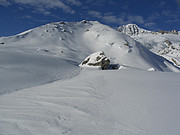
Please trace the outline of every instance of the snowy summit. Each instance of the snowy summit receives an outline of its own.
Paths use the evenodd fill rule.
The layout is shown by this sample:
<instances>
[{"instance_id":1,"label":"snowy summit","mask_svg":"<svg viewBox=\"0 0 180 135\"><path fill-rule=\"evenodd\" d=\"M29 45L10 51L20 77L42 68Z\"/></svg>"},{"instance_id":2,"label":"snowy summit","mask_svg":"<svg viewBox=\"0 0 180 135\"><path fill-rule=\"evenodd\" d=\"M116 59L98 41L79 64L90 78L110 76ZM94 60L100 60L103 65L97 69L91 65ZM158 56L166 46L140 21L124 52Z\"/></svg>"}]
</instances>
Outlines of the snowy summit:
<instances>
[{"instance_id":1,"label":"snowy summit","mask_svg":"<svg viewBox=\"0 0 180 135\"><path fill-rule=\"evenodd\" d=\"M123 33L127 34L131 36L134 35L145 34L150 33L150 31L143 29L139 27L135 24L126 24L128 25L123 25L119 27L118 26L118 31L122 32Z\"/></svg>"}]
</instances>

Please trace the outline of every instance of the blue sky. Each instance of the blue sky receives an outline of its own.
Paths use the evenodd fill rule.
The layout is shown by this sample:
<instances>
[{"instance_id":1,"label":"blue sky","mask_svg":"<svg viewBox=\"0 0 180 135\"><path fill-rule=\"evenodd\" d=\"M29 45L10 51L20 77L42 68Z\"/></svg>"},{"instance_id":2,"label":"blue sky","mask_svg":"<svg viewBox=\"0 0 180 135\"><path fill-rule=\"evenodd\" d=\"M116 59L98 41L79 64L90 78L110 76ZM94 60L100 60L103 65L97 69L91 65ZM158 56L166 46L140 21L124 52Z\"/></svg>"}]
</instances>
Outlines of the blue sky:
<instances>
[{"instance_id":1,"label":"blue sky","mask_svg":"<svg viewBox=\"0 0 180 135\"><path fill-rule=\"evenodd\" d=\"M47 23L59 21L69 21L74 22L84 20L96 20L104 24L106 24L114 28L118 27L118 26L130 23L134 23L141 27L146 29L155 31L162 30L170 30L175 29L180 31L180 0L118 0L0 0L0 36L8 36L20 33L31 28L34 28Z\"/></svg>"}]
</instances>

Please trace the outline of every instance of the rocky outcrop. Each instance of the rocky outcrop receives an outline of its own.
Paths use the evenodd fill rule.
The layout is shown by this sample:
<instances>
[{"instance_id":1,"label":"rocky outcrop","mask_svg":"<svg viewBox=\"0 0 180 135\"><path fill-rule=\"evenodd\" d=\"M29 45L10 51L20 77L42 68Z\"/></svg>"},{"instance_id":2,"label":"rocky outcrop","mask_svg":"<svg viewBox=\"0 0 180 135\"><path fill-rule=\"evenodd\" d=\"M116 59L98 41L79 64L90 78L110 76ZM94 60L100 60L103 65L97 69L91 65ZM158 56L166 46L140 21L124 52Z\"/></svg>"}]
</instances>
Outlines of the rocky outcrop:
<instances>
[{"instance_id":1,"label":"rocky outcrop","mask_svg":"<svg viewBox=\"0 0 180 135\"><path fill-rule=\"evenodd\" d=\"M99 67L103 70L107 70L108 69L110 65L110 61L105 55L103 51L99 51L99 52L94 53L88 56L79 66L82 67Z\"/></svg>"},{"instance_id":2,"label":"rocky outcrop","mask_svg":"<svg viewBox=\"0 0 180 135\"><path fill-rule=\"evenodd\" d=\"M171 41L167 40L165 40L164 43L168 46L169 46L173 43Z\"/></svg>"},{"instance_id":3,"label":"rocky outcrop","mask_svg":"<svg viewBox=\"0 0 180 135\"><path fill-rule=\"evenodd\" d=\"M177 34L178 36L178 31L177 30L165 31L161 30L159 31L158 32L158 33L165 34Z\"/></svg>"}]
</instances>

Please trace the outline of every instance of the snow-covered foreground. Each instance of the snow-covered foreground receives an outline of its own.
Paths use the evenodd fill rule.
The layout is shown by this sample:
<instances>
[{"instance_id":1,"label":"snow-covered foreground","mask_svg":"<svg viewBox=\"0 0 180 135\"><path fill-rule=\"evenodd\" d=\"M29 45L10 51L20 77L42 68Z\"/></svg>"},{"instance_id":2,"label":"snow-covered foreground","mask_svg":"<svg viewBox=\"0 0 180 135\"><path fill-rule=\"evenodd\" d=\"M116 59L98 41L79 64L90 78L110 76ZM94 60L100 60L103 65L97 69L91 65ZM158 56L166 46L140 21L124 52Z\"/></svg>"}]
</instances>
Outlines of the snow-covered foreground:
<instances>
[{"instance_id":1,"label":"snow-covered foreground","mask_svg":"<svg viewBox=\"0 0 180 135\"><path fill-rule=\"evenodd\" d=\"M77 76L73 78L65 80L62 80L47 84L18 91L8 94L0 95L0 135L176 135L180 134L180 97L180 74L171 72L151 72L132 69L122 69L114 71L110 70L106 71L96 70L84 70Z\"/></svg>"}]
</instances>

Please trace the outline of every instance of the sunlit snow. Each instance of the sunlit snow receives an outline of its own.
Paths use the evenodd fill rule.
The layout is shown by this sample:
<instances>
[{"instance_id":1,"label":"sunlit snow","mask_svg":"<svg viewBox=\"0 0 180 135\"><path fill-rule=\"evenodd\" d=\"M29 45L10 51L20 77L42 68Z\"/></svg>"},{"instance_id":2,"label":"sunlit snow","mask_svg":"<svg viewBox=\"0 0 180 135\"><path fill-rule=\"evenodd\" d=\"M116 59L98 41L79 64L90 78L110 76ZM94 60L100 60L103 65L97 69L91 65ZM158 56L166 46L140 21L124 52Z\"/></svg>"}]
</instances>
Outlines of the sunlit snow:
<instances>
[{"instance_id":1,"label":"sunlit snow","mask_svg":"<svg viewBox=\"0 0 180 135\"><path fill-rule=\"evenodd\" d=\"M151 52L140 43L130 37L96 21L84 21L80 22L56 22L32 29L17 35L9 37L0 37L0 46L0 135L176 135L180 134L180 98L180 79L179 68L164 58ZM82 68L79 66L87 56L91 56L96 52L104 52L112 64L119 64L118 70L101 70L98 68Z\"/></svg>"}]
</instances>

